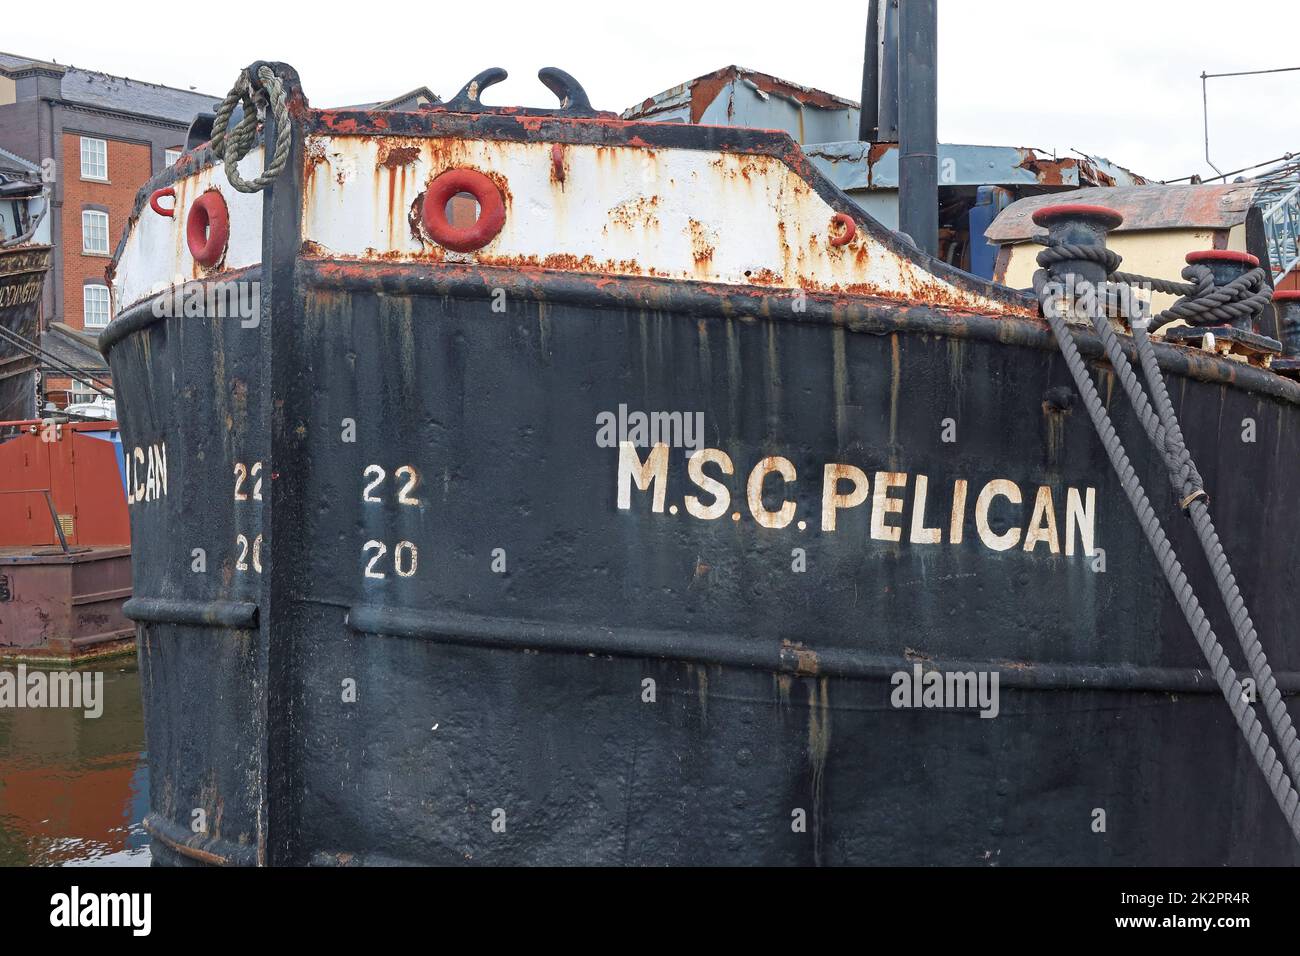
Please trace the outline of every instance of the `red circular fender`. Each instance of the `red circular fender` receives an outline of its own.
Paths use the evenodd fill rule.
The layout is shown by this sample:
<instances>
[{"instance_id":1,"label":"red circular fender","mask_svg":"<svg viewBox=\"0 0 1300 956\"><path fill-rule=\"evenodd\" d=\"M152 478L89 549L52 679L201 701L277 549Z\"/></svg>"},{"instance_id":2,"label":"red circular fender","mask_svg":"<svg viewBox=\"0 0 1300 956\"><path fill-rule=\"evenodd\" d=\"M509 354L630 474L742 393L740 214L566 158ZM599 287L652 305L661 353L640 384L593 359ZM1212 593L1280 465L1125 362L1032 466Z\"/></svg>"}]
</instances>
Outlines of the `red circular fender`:
<instances>
[{"instance_id":1,"label":"red circular fender","mask_svg":"<svg viewBox=\"0 0 1300 956\"><path fill-rule=\"evenodd\" d=\"M438 244L455 251L466 252L478 249L490 242L500 232L505 220L504 204L499 188L486 175L475 170L459 168L445 171L435 178L426 190L422 207L422 222L426 231ZM447 219L446 204L451 198L461 192L469 193L478 201L479 217L472 226L456 227Z\"/></svg>"},{"instance_id":2,"label":"red circular fender","mask_svg":"<svg viewBox=\"0 0 1300 956\"><path fill-rule=\"evenodd\" d=\"M150 197L149 203L154 212L160 216L169 217L173 217L175 210L174 204L175 196L175 190L170 187L154 190ZM165 197L169 197L173 199L173 205L169 207L165 207L160 204L159 200Z\"/></svg>"},{"instance_id":3,"label":"red circular fender","mask_svg":"<svg viewBox=\"0 0 1300 956\"><path fill-rule=\"evenodd\" d=\"M217 190L211 190L202 194L191 207L187 219L187 245L195 261L207 268L219 262L225 251L229 237L229 213L225 200Z\"/></svg>"},{"instance_id":4,"label":"red circular fender","mask_svg":"<svg viewBox=\"0 0 1300 956\"><path fill-rule=\"evenodd\" d=\"M843 246L852 241L856 233L856 223L849 215L842 213L836 213L832 218L832 225L838 224L841 228L839 235L832 235L829 241L832 246Z\"/></svg>"}]
</instances>

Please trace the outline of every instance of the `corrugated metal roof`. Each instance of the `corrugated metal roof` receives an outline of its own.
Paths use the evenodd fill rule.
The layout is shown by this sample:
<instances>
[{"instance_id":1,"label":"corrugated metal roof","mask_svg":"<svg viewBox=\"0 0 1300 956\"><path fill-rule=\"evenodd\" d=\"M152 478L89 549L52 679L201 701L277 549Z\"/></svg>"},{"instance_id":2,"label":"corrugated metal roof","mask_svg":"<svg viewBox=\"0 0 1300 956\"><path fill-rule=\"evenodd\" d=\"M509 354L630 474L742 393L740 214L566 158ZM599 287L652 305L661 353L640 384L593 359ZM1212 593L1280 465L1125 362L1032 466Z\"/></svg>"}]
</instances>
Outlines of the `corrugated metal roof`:
<instances>
[{"instance_id":1,"label":"corrugated metal roof","mask_svg":"<svg viewBox=\"0 0 1300 956\"><path fill-rule=\"evenodd\" d=\"M1123 214L1124 222L1116 232L1181 228L1225 229L1243 223L1252 205L1257 183L1248 182L1222 185L1150 185L1130 187L1086 188L1070 191L1067 202L1105 206ZM1024 198L1008 206L987 230L986 237L993 243L1015 242L1046 234L1046 230L1033 224L1030 218L1037 209L1065 201L1060 194Z\"/></svg>"},{"instance_id":2,"label":"corrugated metal roof","mask_svg":"<svg viewBox=\"0 0 1300 956\"><path fill-rule=\"evenodd\" d=\"M843 190L898 189L898 143L866 143L858 140L859 104L855 101L733 64L665 90L622 112L622 118L784 130L791 135L823 173ZM957 144L939 145L945 186L997 185L1067 189L1085 186L1122 186L1146 183L1147 179L1104 158L1085 155L1058 157L1031 148Z\"/></svg>"},{"instance_id":3,"label":"corrugated metal roof","mask_svg":"<svg viewBox=\"0 0 1300 956\"><path fill-rule=\"evenodd\" d=\"M687 81L646 99L621 113L623 119L652 118L657 113L674 110L681 105L693 102L696 115L690 122L697 122L709 104L729 81L747 80L763 92L776 95L808 105L829 109L860 108L857 102L737 65L729 65L712 72Z\"/></svg>"},{"instance_id":4,"label":"corrugated metal roof","mask_svg":"<svg viewBox=\"0 0 1300 956\"><path fill-rule=\"evenodd\" d=\"M839 141L857 133L859 103L757 71L731 65L678 85L646 99L621 113L622 118L710 125L725 125L786 130L799 143Z\"/></svg>"},{"instance_id":5,"label":"corrugated metal roof","mask_svg":"<svg viewBox=\"0 0 1300 956\"><path fill-rule=\"evenodd\" d=\"M938 155L944 186L988 185L1063 188L1095 186L1125 186L1146 183L1145 178L1107 161L1085 156L1056 158L1033 148L959 144L938 144ZM882 189L895 191L899 184L899 145L891 143L868 143L854 141L805 145L805 152L817 167L840 188L846 190Z\"/></svg>"}]
</instances>

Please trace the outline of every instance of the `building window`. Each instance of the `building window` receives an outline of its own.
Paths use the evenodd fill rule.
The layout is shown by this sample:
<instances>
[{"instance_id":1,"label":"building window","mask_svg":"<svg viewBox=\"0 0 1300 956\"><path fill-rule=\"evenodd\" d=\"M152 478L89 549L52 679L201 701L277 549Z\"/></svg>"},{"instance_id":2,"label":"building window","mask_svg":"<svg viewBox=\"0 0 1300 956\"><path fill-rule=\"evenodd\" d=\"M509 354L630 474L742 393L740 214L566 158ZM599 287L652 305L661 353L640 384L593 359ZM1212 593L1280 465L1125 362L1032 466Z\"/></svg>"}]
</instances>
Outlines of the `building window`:
<instances>
[{"instance_id":1,"label":"building window","mask_svg":"<svg viewBox=\"0 0 1300 956\"><path fill-rule=\"evenodd\" d=\"M178 147L176 148L169 148L165 150L165 166L170 167L183 155L183 150Z\"/></svg>"},{"instance_id":2,"label":"building window","mask_svg":"<svg viewBox=\"0 0 1300 956\"><path fill-rule=\"evenodd\" d=\"M110 295L108 287L104 285L89 284L83 287L84 328L104 328L110 320Z\"/></svg>"},{"instance_id":3,"label":"building window","mask_svg":"<svg viewBox=\"0 0 1300 956\"><path fill-rule=\"evenodd\" d=\"M108 214L102 211L92 210L84 210L82 214L83 252L90 254L102 254L107 255L109 251L108 238Z\"/></svg>"},{"instance_id":4,"label":"building window","mask_svg":"<svg viewBox=\"0 0 1300 956\"><path fill-rule=\"evenodd\" d=\"M107 158L107 144L105 140L86 137L81 137L80 141L81 161L81 178L88 179L107 181L108 177Z\"/></svg>"},{"instance_id":5,"label":"building window","mask_svg":"<svg viewBox=\"0 0 1300 956\"><path fill-rule=\"evenodd\" d=\"M94 403L101 393L91 389L88 385L76 380L72 380L68 395L68 405Z\"/></svg>"}]
</instances>

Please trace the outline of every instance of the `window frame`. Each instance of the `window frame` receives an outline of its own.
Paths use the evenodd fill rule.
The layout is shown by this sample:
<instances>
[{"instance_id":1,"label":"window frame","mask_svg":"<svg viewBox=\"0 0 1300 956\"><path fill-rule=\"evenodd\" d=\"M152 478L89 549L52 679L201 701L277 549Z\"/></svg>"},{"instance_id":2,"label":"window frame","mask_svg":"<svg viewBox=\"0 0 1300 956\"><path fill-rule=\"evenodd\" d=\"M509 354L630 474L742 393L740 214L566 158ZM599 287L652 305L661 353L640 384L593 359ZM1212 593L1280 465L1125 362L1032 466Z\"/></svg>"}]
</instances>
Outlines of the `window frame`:
<instances>
[{"instance_id":1,"label":"window frame","mask_svg":"<svg viewBox=\"0 0 1300 956\"><path fill-rule=\"evenodd\" d=\"M108 145L108 140L96 137L80 136L80 171L82 180L97 182L109 182ZM103 151L102 162L103 172L102 176L87 172L87 144L102 144Z\"/></svg>"},{"instance_id":2,"label":"window frame","mask_svg":"<svg viewBox=\"0 0 1300 956\"><path fill-rule=\"evenodd\" d=\"M111 255L109 214L106 210L92 209L82 209L82 255L103 256ZM87 225L87 216L103 217L103 248L89 248L87 244L89 236Z\"/></svg>"},{"instance_id":3,"label":"window frame","mask_svg":"<svg viewBox=\"0 0 1300 956\"><path fill-rule=\"evenodd\" d=\"M169 168L184 155L184 150L182 146L175 148L164 148L164 167Z\"/></svg>"},{"instance_id":4,"label":"window frame","mask_svg":"<svg viewBox=\"0 0 1300 956\"><path fill-rule=\"evenodd\" d=\"M83 287L83 329L104 329L112 319L112 310L111 291L106 283L86 283ZM89 321L91 313L89 306L89 296L90 290L100 290L104 290L103 294L104 318L103 324L93 324Z\"/></svg>"},{"instance_id":5,"label":"window frame","mask_svg":"<svg viewBox=\"0 0 1300 956\"><path fill-rule=\"evenodd\" d=\"M84 382L75 378L70 380L70 384L67 390L67 405L84 404L91 404L101 395Z\"/></svg>"}]
</instances>

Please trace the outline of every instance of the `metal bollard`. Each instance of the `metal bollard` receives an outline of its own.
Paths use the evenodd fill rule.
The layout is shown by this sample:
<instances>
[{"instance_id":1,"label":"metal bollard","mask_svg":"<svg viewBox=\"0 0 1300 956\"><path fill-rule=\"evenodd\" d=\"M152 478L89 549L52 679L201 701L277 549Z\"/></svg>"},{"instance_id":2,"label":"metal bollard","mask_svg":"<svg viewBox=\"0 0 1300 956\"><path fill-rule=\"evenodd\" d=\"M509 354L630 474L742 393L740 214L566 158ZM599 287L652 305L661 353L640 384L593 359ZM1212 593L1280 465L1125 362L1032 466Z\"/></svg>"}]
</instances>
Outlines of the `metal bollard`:
<instances>
[{"instance_id":1,"label":"metal bollard","mask_svg":"<svg viewBox=\"0 0 1300 956\"><path fill-rule=\"evenodd\" d=\"M1245 252L1226 250L1203 250L1186 254L1186 261L1189 265L1202 264L1210 268L1216 286L1222 286L1238 278L1259 266L1259 260L1255 256ZM1257 323L1249 317L1243 317L1231 322L1232 327L1247 332L1258 332ZM1216 319L1212 324L1219 324Z\"/></svg>"},{"instance_id":2,"label":"metal bollard","mask_svg":"<svg viewBox=\"0 0 1300 956\"><path fill-rule=\"evenodd\" d=\"M1124 222L1121 214L1105 207L1081 204L1062 204L1044 207L1034 212L1032 219L1034 223L1047 229L1050 248L1060 251L1062 246L1089 247L1101 251L1106 249L1108 233ZM1066 317L1068 321L1089 324L1097 310L1104 308L1102 296L1106 290L1109 271L1102 255L1084 258L1063 258L1046 266L1050 279L1061 286L1066 296Z\"/></svg>"},{"instance_id":3,"label":"metal bollard","mask_svg":"<svg viewBox=\"0 0 1300 956\"><path fill-rule=\"evenodd\" d=\"M1300 290L1283 290L1274 293L1273 300L1277 314L1284 357L1291 359L1300 358Z\"/></svg>"}]
</instances>

